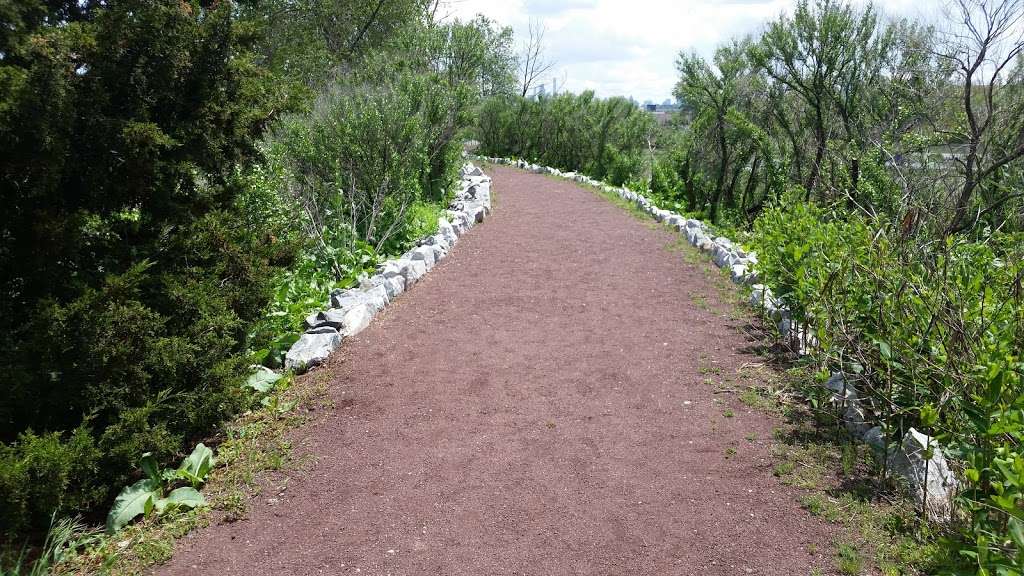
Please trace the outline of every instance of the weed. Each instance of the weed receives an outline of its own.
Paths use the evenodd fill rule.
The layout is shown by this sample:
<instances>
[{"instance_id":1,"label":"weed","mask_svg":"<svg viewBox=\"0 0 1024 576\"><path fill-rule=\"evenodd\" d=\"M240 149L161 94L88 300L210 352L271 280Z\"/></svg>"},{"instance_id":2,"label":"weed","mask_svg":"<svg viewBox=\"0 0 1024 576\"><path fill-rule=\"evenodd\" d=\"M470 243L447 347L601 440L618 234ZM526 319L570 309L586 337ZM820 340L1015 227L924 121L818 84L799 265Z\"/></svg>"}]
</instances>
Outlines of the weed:
<instances>
[{"instance_id":1,"label":"weed","mask_svg":"<svg viewBox=\"0 0 1024 576\"><path fill-rule=\"evenodd\" d=\"M863 560L857 548L848 544L840 544L837 548L838 569L844 574L855 576L861 574L863 567Z\"/></svg>"}]
</instances>

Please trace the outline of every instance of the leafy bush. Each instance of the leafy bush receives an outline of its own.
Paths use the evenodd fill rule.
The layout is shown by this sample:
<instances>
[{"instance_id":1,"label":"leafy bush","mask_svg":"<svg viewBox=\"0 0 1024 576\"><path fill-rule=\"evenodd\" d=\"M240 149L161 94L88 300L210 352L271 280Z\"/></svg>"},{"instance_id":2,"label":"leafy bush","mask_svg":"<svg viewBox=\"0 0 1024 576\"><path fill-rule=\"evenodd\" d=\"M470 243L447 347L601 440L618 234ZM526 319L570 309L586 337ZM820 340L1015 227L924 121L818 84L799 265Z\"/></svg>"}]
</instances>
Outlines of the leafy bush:
<instances>
[{"instance_id":1,"label":"leafy bush","mask_svg":"<svg viewBox=\"0 0 1024 576\"><path fill-rule=\"evenodd\" d=\"M48 526L55 509L89 509L103 502L106 492L93 484L100 473L100 453L88 429L81 427L66 437L56 432L39 436L29 431L22 433L14 443L0 445L0 495L0 517L5 518L4 535L12 540L37 526Z\"/></svg>"},{"instance_id":2,"label":"leafy bush","mask_svg":"<svg viewBox=\"0 0 1024 576\"><path fill-rule=\"evenodd\" d=\"M898 441L911 425L939 439L947 452L964 467L956 522L963 536L956 545L964 559L982 573L1013 573L1022 569L1024 502L1021 490L1024 467L1024 361L1024 305L1021 301L1022 245L1018 237L993 236L982 242L952 239L944 243L922 242L884 227L873 231L857 218L838 220L812 205L798 202L767 209L755 225L761 274L791 308L796 319L809 325L821 344L815 352L821 365L858 375L859 395L884 424L889 442Z\"/></svg>"},{"instance_id":3,"label":"leafy bush","mask_svg":"<svg viewBox=\"0 0 1024 576\"><path fill-rule=\"evenodd\" d=\"M619 185L643 174L646 166L644 158L648 137L654 129L654 120L626 98L597 99L590 91L578 95L570 94L532 98L497 96L484 101L478 113L476 137L481 143L480 151L483 155L524 158L564 170L579 170L595 178Z\"/></svg>"},{"instance_id":4,"label":"leafy bush","mask_svg":"<svg viewBox=\"0 0 1024 576\"><path fill-rule=\"evenodd\" d=\"M507 89L511 77L510 32L486 21L434 23L428 2L405 0L374 8L349 0L250 3L182 1L52 2L25 0L3 8L4 24L0 40L0 265L0 366L7 383L0 411L0 551L23 537L36 544L55 518L79 511L93 522L120 487L132 481L132 465L142 453L164 464L253 401L243 385L253 360L274 366L299 333L303 316L326 303L329 289L350 286L385 253L400 252L435 226L461 162L458 140L479 97Z\"/></svg>"}]
</instances>

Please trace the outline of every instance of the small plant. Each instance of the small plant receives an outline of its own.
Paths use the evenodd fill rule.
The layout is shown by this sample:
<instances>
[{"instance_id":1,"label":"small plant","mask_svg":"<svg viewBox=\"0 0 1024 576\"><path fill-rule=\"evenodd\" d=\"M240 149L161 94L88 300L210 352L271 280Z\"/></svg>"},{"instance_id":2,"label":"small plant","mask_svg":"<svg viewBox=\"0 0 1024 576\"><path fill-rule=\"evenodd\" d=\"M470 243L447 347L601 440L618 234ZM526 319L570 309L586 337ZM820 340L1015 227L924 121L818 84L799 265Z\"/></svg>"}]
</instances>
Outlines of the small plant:
<instances>
[{"instance_id":1,"label":"small plant","mask_svg":"<svg viewBox=\"0 0 1024 576\"><path fill-rule=\"evenodd\" d=\"M200 442L177 469L161 469L150 452L143 455L140 464L147 477L123 489L116 499L107 517L106 529L109 534L115 533L139 515L147 516L154 512L159 515L179 508L189 509L205 505L205 500L196 488L204 483L215 462L212 450ZM175 483L186 482L190 485L170 489Z\"/></svg>"},{"instance_id":2,"label":"small plant","mask_svg":"<svg viewBox=\"0 0 1024 576\"><path fill-rule=\"evenodd\" d=\"M97 532L90 530L79 518L65 518L58 520L55 514L51 519L51 524L37 558L33 561L29 561L25 550L14 560L12 565L7 566L7 559L0 555L0 576L44 576L51 573L53 568L58 565L67 554L80 547L87 546L97 538Z\"/></svg>"},{"instance_id":3,"label":"small plant","mask_svg":"<svg viewBox=\"0 0 1024 576\"><path fill-rule=\"evenodd\" d=\"M838 567L841 573L853 576L861 574L863 567L863 561L858 549L848 544L840 544L837 549Z\"/></svg>"},{"instance_id":4,"label":"small plant","mask_svg":"<svg viewBox=\"0 0 1024 576\"><path fill-rule=\"evenodd\" d=\"M730 447L726 449L724 453L726 458L728 459L736 455L738 453L737 452L734 448Z\"/></svg>"},{"instance_id":5,"label":"small plant","mask_svg":"<svg viewBox=\"0 0 1024 576\"><path fill-rule=\"evenodd\" d=\"M723 412L723 416L726 418L733 418L734 416L734 412L730 409L728 409Z\"/></svg>"}]
</instances>

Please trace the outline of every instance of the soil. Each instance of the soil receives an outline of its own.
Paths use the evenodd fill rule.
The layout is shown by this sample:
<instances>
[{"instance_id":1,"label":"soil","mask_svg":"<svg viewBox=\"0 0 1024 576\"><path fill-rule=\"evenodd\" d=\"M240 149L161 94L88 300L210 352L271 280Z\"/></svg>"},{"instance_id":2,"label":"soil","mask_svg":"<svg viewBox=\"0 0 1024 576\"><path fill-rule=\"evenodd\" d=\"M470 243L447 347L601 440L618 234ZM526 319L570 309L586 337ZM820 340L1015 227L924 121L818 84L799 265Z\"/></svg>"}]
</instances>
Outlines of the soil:
<instances>
[{"instance_id":1,"label":"soil","mask_svg":"<svg viewBox=\"0 0 1024 576\"><path fill-rule=\"evenodd\" d=\"M725 311L728 298L716 287L718 271L704 258L689 264L676 249L677 233L641 221L591 191L562 180L492 165L495 210L491 218L465 235L448 258L308 378L326 376L334 408L296 432L294 441L316 461L287 475L287 491L277 494L283 478L267 479L267 490L251 502L246 520L212 525L180 540L174 557L157 574L570 575L628 575L809 574L814 567L830 573L834 529L799 507L796 493L772 476L771 441L775 421L716 391L706 380L734 379L744 364L761 362Z\"/></svg>"}]
</instances>

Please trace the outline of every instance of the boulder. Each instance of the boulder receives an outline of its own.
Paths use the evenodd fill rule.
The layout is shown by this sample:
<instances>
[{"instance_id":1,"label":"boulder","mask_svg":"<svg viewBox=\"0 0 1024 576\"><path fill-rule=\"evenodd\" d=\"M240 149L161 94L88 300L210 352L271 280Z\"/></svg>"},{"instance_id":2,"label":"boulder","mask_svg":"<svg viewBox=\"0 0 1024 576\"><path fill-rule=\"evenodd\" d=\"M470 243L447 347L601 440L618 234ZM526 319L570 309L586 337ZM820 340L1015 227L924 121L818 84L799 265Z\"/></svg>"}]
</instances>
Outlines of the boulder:
<instances>
[{"instance_id":1,"label":"boulder","mask_svg":"<svg viewBox=\"0 0 1024 576\"><path fill-rule=\"evenodd\" d=\"M359 333L368 326L373 317L374 312L369 303L362 303L343 310L343 314L342 327L339 331L345 336L352 336Z\"/></svg>"},{"instance_id":2,"label":"boulder","mask_svg":"<svg viewBox=\"0 0 1024 576\"><path fill-rule=\"evenodd\" d=\"M448 239L440 232L423 240L423 245L436 246L446 252L450 249L451 245Z\"/></svg>"},{"instance_id":3,"label":"boulder","mask_svg":"<svg viewBox=\"0 0 1024 576\"><path fill-rule=\"evenodd\" d=\"M390 296L386 286L380 285L362 289L366 296L367 302L374 311L374 313L381 311L390 303Z\"/></svg>"},{"instance_id":4,"label":"boulder","mask_svg":"<svg viewBox=\"0 0 1024 576\"><path fill-rule=\"evenodd\" d=\"M950 521L952 514L952 504L957 488L957 482L944 457L936 440L910 427L900 444L889 458L888 465L891 470L908 481L914 497L930 519L940 522ZM930 450L931 457L927 458Z\"/></svg>"},{"instance_id":5,"label":"boulder","mask_svg":"<svg viewBox=\"0 0 1024 576\"><path fill-rule=\"evenodd\" d=\"M402 259L398 261L402 263L401 272L405 279L406 291L419 280L427 271L424 262L419 260L406 260Z\"/></svg>"},{"instance_id":6,"label":"boulder","mask_svg":"<svg viewBox=\"0 0 1024 576\"><path fill-rule=\"evenodd\" d=\"M306 330L305 334L331 334L339 332L336 328L330 326L322 326Z\"/></svg>"},{"instance_id":7,"label":"boulder","mask_svg":"<svg viewBox=\"0 0 1024 576\"><path fill-rule=\"evenodd\" d=\"M731 278L734 283L740 284L745 282L747 274L747 267L743 264L739 263L731 266L730 270L731 272Z\"/></svg>"},{"instance_id":8,"label":"boulder","mask_svg":"<svg viewBox=\"0 0 1024 576\"><path fill-rule=\"evenodd\" d=\"M311 331L324 327L328 327L336 331L340 329L343 325L343 312L338 309L332 309L312 314L305 319L305 324L310 330L306 333L314 333Z\"/></svg>"},{"instance_id":9,"label":"boulder","mask_svg":"<svg viewBox=\"0 0 1024 576\"><path fill-rule=\"evenodd\" d=\"M793 327L793 321L789 318L784 318L778 321L777 326L778 331L782 339L788 339L792 333Z\"/></svg>"},{"instance_id":10,"label":"boulder","mask_svg":"<svg viewBox=\"0 0 1024 576\"><path fill-rule=\"evenodd\" d=\"M421 246L411 250L408 256L410 260L421 261L424 263L426 270L432 269L435 263L435 258L433 249L428 246Z\"/></svg>"},{"instance_id":11,"label":"boulder","mask_svg":"<svg viewBox=\"0 0 1024 576\"><path fill-rule=\"evenodd\" d=\"M447 256L446 250L439 245L434 244L429 246L434 252L434 256L435 264Z\"/></svg>"},{"instance_id":12,"label":"boulder","mask_svg":"<svg viewBox=\"0 0 1024 576\"><path fill-rule=\"evenodd\" d=\"M716 266L723 268L731 265L736 256L729 248L719 244L716 239L715 247L713 250L713 260Z\"/></svg>"},{"instance_id":13,"label":"boulder","mask_svg":"<svg viewBox=\"0 0 1024 576\"><path fill-rule=\"evenodd\" d=\"M756 308L767 308L769 304L774 305L771 289L762 284L756 284L752 286L752 291L750 301L750 305Z\"/></svg>"},{"instance_id":14,"label":"boulder","mask_svg":"<svg viewBox=\"0 0 1024 576\"><path fill-rule=\"evenodd\" d=\"M383 287L386 292L389 301L393 300L404 291L404 277L397 272L391 276L386 276L383 274L378 274L361 282L360 286L365 290L378 286Z\"/></svg>"},{"instance_id":15,"label":"boulder","mask_svg":"<svg viewBox=\"0 0 1024 576\"><path fill-rule=\"evenodd\" d=\"M285 357L285 368L301 373L312 367L320 364L341 344L343 337L338 331L333 330L327 332L311 334L303 334L296 343L292 345Z\"/></svg>"},{"instance_id":16,"label":"boulder","mask_svg":"<svg viewBox=\"0 0 1024 576\"><path fill-rule=\"evenodd\" d=\"M451 224L443 217L439 217L438 222L438 233L443 236L449 245L453 245L457 240L457 236Z\"/></svg>"},{"instance_id":17,"label":"boulder","mask_svg":"<svg viewBox=\"0 0 1024 576\"><path fill-rule=\"evenodd\" d=\"M481 223L484 221L486 214L486 210L483 205L475 204L469 204L465 210L471 223Z\"/></svg>"},{"instance_id":18,"label":"boulder","mask_svg":"<svg viewBox=\"0 0 1024 576\"><path fill-rule=\"evenodd\" d=\"M361 304L366 303L367 299L366 294L361 290L353 288L351 289L336 289L331 291L330 298L330 303L332 308L345 309Z\"/></svg>"}]
</instances>

